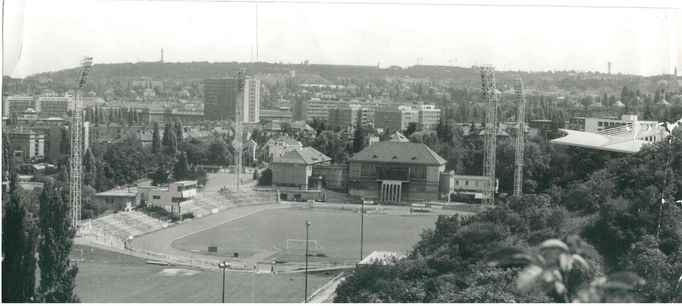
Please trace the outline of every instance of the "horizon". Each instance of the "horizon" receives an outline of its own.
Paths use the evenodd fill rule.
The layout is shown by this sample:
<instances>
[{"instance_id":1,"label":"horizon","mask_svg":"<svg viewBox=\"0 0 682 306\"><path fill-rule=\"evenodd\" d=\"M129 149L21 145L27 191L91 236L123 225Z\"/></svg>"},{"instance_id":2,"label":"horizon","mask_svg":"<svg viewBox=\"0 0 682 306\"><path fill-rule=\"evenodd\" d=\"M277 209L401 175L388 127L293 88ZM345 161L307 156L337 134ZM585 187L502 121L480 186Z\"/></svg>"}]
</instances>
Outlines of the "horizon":
<instances>
[{"instance_id":1,"label":"horizon","mask_svg":"<svg viewBox=\"0 0 682 306\"><path fill-rule=\"evenodd\" d=\"M366 68L388 69L392 67L397 66L403 69L407 69L418 66L429 67L443 67L463 69L471 69L476 67L488 65L486 64L467 66L430 64L416 64L407 66L389 65L377 67L376 65L342 64L318 63L309 63L269 62L260 61L256 62L224 61L189 61L185 62L181 61L175 62L146 61L130 62L119 62L97 63L95 58L93 62L93 66L102 65L142 64L146 63L153 64L190 64L197 63L220 64L228 64L235 63L240 65L249 64L286 65L301 65L340 66L354 66ZM606 71L594 71L571 69L529 70L511 70L507 69L503 70L499 69L493 65L496 73L527 73L531 74L540 73L556 73L569 72L589 74L603 74L608 75ZM42 74L55 73L67 70L76 69L80 69L81 65L56 70L44 71L18 78L5 74L2 75L17 79L24 79L37 76ZM632 74L616 72L609 75L621 76L652 77L667 75L673 75L667 72L658 74L646 75Z\"/></svg>"},{"instance_id":2,"label":"horizon","mask_svg":"<svg viewBox=\"0 0 682 306\"><path fill-rule=\"evenodd\" d=\"M75 1L19 0L6 5L6 17L3 75L22 78L32 75L78 67L80 57L87 55L108 64L152 62L160 60L160 50L164 49L164 61L170 63L212 62L234 62L301 63L308 59L311 64L329 65L390 66L410 67L418 65L464 67L491 64L499 71L587 71L607 73L607 62L613 62L612 74L649 76L672 73L675 66L681 67L682 23L678 8L593 7L549 7L506 5L491 6L454 4L418 5L403 3L263 2L105 1Z\"/></svg>"}]
</instances>

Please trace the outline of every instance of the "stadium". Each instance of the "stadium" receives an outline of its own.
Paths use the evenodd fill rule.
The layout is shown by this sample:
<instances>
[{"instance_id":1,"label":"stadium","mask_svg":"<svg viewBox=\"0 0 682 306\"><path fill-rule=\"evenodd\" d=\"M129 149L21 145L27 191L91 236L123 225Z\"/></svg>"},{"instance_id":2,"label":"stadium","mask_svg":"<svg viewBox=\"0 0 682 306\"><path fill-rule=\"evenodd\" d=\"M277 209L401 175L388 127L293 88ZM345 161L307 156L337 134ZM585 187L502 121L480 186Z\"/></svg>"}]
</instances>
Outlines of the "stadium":
<instances>
[{"instance_id":1,"label":"stadium","mask_svg":"<svg viewBox=\"0 0 682 306\"><path fill-rule=\"evenodd\" d=\"M305 222L310 221L307 244L308 250L309 293L313 293L353 267L373 251L408 252L418 240L424 229L433 228L438 214L455 214L454 210L435 208L418 213L405 206L365 205L365 215L360 214L360 205L343 203L317 203L280 201L274 189L256 188L255 181L247 182L238 190L233 189L234 175L227 173L211 173L207 186L196 195L191 203L183 203L182 213L192 212L194 218L172 223L161 220L135 210L116 213L83 222L73 257L80 262L79 285L78 290L85 302L140 301L173 302L215 302L220 300L220 270L218 265L224 261L230 264L227 272L227 295L233 294L230 302L300 302L303 298L303 279L305 268L306 234ZM106 290L95 287L102 281L115 286ZM360 252L361 226L364 232L362 258Z\"/></svg>"}]
</instances>

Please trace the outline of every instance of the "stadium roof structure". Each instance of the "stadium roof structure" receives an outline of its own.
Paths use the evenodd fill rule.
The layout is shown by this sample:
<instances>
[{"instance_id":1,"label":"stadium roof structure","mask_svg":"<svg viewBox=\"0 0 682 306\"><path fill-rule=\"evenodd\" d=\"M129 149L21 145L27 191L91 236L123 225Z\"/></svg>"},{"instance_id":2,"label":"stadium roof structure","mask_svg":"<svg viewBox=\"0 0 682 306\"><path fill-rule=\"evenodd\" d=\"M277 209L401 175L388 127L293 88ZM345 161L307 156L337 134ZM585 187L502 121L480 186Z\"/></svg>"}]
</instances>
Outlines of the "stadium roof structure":
<instances>
[{"instance_id":1,"label":"stadium roof structure","mask_svg":"<svg viewBox=\"0 0 682 306\"><path fill-rule=\"evenodd\" d=\"M331 158L311 147L303 147L302 149L290 151L280 157L275 159L272 163L295 164L302 164L311 165L331 161Z\"/></svg>"},{"instance_id":2,"label":"stadium roof structure","mask_svg":"<svg viewBox=\"0 0 682 306\"><path fill-rule=\"evenodd\" d=\"M361 260L357 265L369 265L373 264L386 265L393 265L393 260L399 260L408 256L404 253L400 252L386 251L374 251Z\"/></svg>"},{"instance_id":3,"label":"stadium roof structure","mask_svg":"<svg viewBox=\"0 0 682 306\"><path fill-rule=\"evenodd\" d=\"M353 156L350 160L353 161L374 162L395 163L411 164L434 165L444 165L447 161L444 159L426 145L421 143L401 142L377 142L367 147Z\"/></svg>"},{"instance_id":4,"label":"stadium roof structure","mask_svg":"<svg viewBox=\"0 0 682 306\"><path fill-rule=\"evenodd\" d=\"M573 146L615 152L632 154L640 151L643 146L654 142L642 138L656 135L664 136L659 130L637 133L627 129L627 127L619 127L610 130L617 130L621 133L595 133L563 129L559 130L567 134L563 137L551 140L550 142L556 144Z\"/></svg>"}]
</instances>

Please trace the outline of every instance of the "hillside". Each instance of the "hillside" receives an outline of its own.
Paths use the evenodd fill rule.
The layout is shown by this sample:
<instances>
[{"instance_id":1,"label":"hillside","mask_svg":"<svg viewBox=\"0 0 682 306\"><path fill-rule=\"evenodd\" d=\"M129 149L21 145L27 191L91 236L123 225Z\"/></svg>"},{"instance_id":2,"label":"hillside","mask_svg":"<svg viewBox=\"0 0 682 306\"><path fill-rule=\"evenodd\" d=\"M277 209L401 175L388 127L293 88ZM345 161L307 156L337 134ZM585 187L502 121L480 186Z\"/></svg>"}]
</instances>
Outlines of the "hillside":
<instances>
[{"instance_id":1,"label":"hillside","mask_svg":"<svg viewBox=\"0 0 682 306\"><path fill-rule=\"evenodd\" d=\"M479 71L474 67L469 68L448 66L412 66L407 68L339 65L304 64L249 63L227 62L214 63L204 62L176 63L144 62L134 63L100 64L95 63L90 78L91 83L130 80L146 78L160 81L177 80L181 81L198 80L206 78L236 75L239 68L245 68L248 74L289 76L290 71L295 71L295 80L304 82L309 79L322 79L330 83L339 83L343 80L369 80L374 79L427 80L441 86L477 88L480 81ZM598 73L581 73L573 71L542 72L498 71L496 76L499 88L510 87L512 78L522 77L527 87L547 91L564 90L570 92L583 92L587 91L617 93L625 86L651 92L664 84L659 81L668 82L670 76L656 76L646 77L631 75L610 75ZM50 79L52 85L71 84L77 74L77 68L31 75L26 80Z\"/></svg>"}]
</instances>

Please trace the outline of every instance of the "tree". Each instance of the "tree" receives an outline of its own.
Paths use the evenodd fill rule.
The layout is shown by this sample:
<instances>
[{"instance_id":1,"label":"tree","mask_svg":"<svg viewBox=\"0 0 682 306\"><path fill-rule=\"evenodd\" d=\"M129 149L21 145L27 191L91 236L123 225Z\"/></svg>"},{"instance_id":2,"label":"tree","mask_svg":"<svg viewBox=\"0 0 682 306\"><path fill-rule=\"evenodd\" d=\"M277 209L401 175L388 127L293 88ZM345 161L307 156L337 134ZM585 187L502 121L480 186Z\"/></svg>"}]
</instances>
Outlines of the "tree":
<instances>
[{"instance_id":1,"label":"tree","mask_svg":"<svg viewBox=\"0 0 682 306\"><path fill-rule=\"evenodd\" d=\"M21 203L20 192L16 174L12 169L10 177L10 182L9 187L11 191L9 195L10 199L5 207L3 214L2 227L2 249L3 253L2 268L2 303L24 303L32 301L35 289L35 276L36 260L34 256L35 252L36 232L27 217L27 212L25 208Z\"/></svg>"},{"instance_id":2,"label":"tree","mask_svg":"<svg viewBox=\"0 0 682 306\"><path fill-rule=\"evenodd\" d=\"M513 248L503 248L489 255L486 260L489 266L494 267L517 266L521 265L525 267L517 274L516 287L521 292L528 292L539 286L556 302L607 302L622 298L625 292L636 288L646 283L642 278L631 272L622 272L595 279L587 284L580 282L571 282L570 279L575 276L574 270L583 269L592 269L586 258L593 258L599 255L594 248L576 236L569 236L566 243L557 239L549 239L539 245L540 253L529 253Z\"/></svg>"},{"instance_id":3,"label":"tree","mask_svg":"<svg viewBox=\"0 0 682 306\"><path fill-rule=\"evenodd\" d=\"M180 119L176 119L175 122L174 126L177 142L182 142L183 140L183 127L181 122Z\"/></svg>"},{"instance_id":4,"label":"tree","mask_svg":"<svg viewBox=\"0 0 682 306\"><path fill-rule=\"evenodd\" d=\"M346 142L341 138L339 134L331 131L322 131L315 139L312 146L317 150L326 155L330 157L336 163L342 163L347 160L348 156L346 149Z\"/></svg>"},{"instance_id":5,"label":"tree","mask_svg":"<svg viewBox=\"0 0 682 306\"><path fill-rule=\"evenodd\" d=\"M177 149L177 135L175 134L175 130L173 126L168 122L165 127L163 136L162 140L162 144L164 147L164 153L170 156L175 156Z\"/></svg>"},{"instance_id":6,"label":"tree","mask_svg":"<svg viewBox=\"0 0 682 306\"><path fill-rule=\"evenodd\" d=\"M272 185L272 170L268 168L262 172L262 174L258 180L258 184L262 186L268 186Z\"/></svg>"},{"instance_id":7,"label":"tree","mask_svg":"<svg viewBox=\"0 0 682 306\"><path fill-rule=\"evenodd\" d=\"M187 159L187 157L186 153L182 152L180 153L179 153L173 169L173 176L175 180L180 180L189 179L190 177L190 171Z\"/></svg>"},{"instance_id":8,"label":"tree","mask_svg":"<svg viewBox=\"0 0 682 306\"><path fill-rule=\"evenodd\" d=\"M85 184L93 187L96 186L97 170L95 158L90 148L89 147L83 157L84 182Z\"/></svg>"},{"instance_id":9,"label":"tree","mask_svg":"<svg viewBox=\"0 0 682 306\"><path fill-rule=\"evenodd\" d=\"M152 145L152 151L155 155L161 151L160 149L161 143L159 132L159 126L158 122L154 122L153 132Z\"/></svg>"},{"instance_id":10,"label":"tree","mask_svg":"<svg viewBox=\"0 0 682 306\"><path fill-rule=\"evenodd\" d=\"M70 130L65 129L67 128L62 127L61 132L60 154L62 156L69 156L70 152Z\"/></svg>"},{"instance_id":11,"label":"tree","mask_svg":"<svg viewBox=\"0 0 682 306\"><path fill-rule=\"evenodd\" d=\"M154 173L149 176L152 180L152 185L156 186L165 185L169 183L168 172L163 166L160 166Z\"/></svg>"},{"instance_id":12,"label":"tree","mask_svg":"<svg viewBox=\"0 0 682 306\"><path fill-rule=\"evenodd\" d=\"M232 155L228 149L228 147L224 140L219 139L212 142L209 146L207 152L207 160L209 164L226 166L233 163L232 159Z\"/></svg>"},{"instance_id":13,"label":"tree","mask_svg":"<svg viewBox=\"0 0 682 306\"><path fill-rule=\"evenodd\" d=\"M353 153L356 153L361 151L365 146L367 135L366 131L363 128L360 127L356 128L356 129L354 133L353 146Z\"/></svg>"},{"instance_id":14,"label":"tree","mask_svg":"<svg viewBox=\"0 0 682 306\"><path fill-rule=\"evenodd\" d=\"M13 157L12 150L10 146L9 137L5 137L3 134L2 141L2 177L4 181L7 178L10 172L14 167Z\"/></svg>"},{"instance_id":15,"label":"tree","mask_svg":"<svg viewBox=\"0 0 682 306\"><path fill-rule=\"evenodd\" d=\"M78 267L70 262L69 258L76 230L72 226L69 214L70 209L68 203L62 199L62 192L56 188L52 181L47 181L44 186L40 198L39 221L39 227L42 239L40 241L38 249L39 253L40 283L39 293L42 302L51 303L72 303L79 302L79 298L74 293L76 275L78 271Z\"/></svg>"},{"instance_id":16,"label":"tree","mask_svg":"<svg viewBox=\"0 0 682 306\"><path fill-rule=\"evenodd\" d=\"M421 126L419 123L415 122L410 122L405 132L405 136L408 137L413 133L419 130L421 130Z\"/></svg>"}]
</instances>

